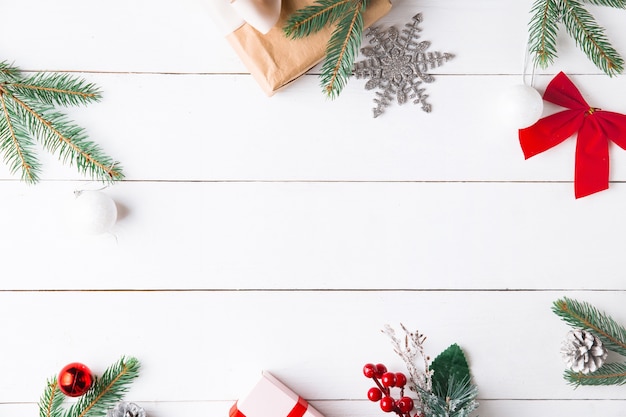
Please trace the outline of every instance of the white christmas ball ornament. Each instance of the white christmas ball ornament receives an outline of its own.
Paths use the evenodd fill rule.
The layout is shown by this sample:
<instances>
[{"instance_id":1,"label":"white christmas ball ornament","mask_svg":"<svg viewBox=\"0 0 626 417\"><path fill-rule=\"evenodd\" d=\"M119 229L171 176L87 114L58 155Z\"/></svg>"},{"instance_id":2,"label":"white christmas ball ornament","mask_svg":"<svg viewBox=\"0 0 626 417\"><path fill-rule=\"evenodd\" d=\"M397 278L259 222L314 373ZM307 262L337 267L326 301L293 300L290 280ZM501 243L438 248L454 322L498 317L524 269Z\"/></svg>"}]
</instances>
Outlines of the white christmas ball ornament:
<instances>
[{"instance_id":1,"label":"white christmas ball ornament","mask_svg":"<svg viewBox=\"0 0 626 417\"><path fill-rule=\"evenodd\" d=\"M539 92L531 86L521 84L510 87L502 92L498 110L505 125L519 129L525 128L534 124L541 118L543 111L543 99Z\"/></svg>"},{"instance_id":2,"label":"white christmas ball ornament","mask_svg":"<svg viewBox=\"0 0 626 417\"><path fill-rule=\"evenodd\" d=\"M97 191L81 191L73 202L71 209L70 220L77 231L86 234L96 235L108 232L113 226L117 219L117 207L113 199L103 192Z\"/></svg>"}]
</instances>

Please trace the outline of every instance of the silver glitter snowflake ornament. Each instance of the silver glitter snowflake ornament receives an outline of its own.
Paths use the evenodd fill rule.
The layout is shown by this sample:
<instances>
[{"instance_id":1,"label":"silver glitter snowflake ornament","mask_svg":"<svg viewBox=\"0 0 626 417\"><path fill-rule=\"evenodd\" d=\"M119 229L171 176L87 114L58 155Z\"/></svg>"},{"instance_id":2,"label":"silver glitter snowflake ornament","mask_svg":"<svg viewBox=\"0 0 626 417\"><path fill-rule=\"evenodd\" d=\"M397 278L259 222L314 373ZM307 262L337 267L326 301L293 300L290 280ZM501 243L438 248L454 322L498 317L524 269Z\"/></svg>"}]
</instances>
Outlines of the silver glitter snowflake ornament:
<instances>
[{"instance_id":1,"label":"silver glitter snowflake ornament","mask_svg":"<svg viewBox=\"0 0 626 417\"><path fill-rule=\"evenodd\" d=\"M355 63L353 71L356 78L365 78L369 79L364 87L368 90L378 88L374 101L377 105L373 109L374 117L381 115L386 107L390 105L394 98L401 105L405 103L410 99L415 104L421 104L422 110L431 113L432 107L427 101L428 96L421 84L434 82L434 77L427 72L431 69L439 67L455 56L451 54L425 51L430 47L430 42L426 41L418 42L420 29L419 25L422 21L422 16L420 12L413 17L411 22L405 24L405 28L400 33L395 27L391 27L385 31L381 31L378 27L370 27L365 34L372 46L365 47L360 50L367 59Z\"/></svg>"}]
</instances>

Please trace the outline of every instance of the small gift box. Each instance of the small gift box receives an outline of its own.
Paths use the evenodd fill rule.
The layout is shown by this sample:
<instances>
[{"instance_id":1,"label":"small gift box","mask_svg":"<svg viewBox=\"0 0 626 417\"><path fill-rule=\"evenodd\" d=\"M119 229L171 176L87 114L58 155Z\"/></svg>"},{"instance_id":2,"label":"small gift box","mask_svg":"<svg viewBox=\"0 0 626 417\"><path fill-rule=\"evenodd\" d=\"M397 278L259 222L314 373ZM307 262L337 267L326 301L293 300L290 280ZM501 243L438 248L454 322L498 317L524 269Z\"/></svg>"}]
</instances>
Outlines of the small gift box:
<instances>
[{"instance_id":1,"label":"small gift box","mask_svg":"<svg viewBox=\"0 0 626 417\"><path fill-rule=\"evenodd\" d=\"M212 16L231 46L263 90L269 97L278 90L297 78L313 67L324 58L328 41L335 27L329 26L316 33L300 39L291 39L286 37L283 32L283 28L291 14L304 7L314 4L316 0L282 0L280 15L276 24L265 33L261 33L251 22L246 22L242 16L237 14L235 8L221 0L210 0L213 8ZM390 0L370 0L363 16L365 28L369 26L389 12L392 5ZM237 5L237 0L232 5Z\"/></svg>"},{"instance_id":2,"label":"small gift box","mask_svg":"<svg viewBox=\"0 0 626 417\"><path fill-rule=\"evenodd\" d=\"M297 394L295 393L269 373L264 370L262 377L249 393L247 396L237 401L230 409L229 417L324 417L320 412L316 410Z\"/></svg>"}]
</instances>

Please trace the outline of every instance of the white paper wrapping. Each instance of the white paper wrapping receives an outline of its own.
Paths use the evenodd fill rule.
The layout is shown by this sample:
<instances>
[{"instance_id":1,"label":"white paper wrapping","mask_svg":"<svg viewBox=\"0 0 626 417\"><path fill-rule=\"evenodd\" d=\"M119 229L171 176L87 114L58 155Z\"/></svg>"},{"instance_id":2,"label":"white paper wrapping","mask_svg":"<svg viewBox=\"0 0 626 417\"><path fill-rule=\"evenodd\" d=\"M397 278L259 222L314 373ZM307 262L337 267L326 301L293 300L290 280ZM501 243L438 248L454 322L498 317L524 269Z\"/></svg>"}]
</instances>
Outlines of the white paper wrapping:
<instances>
[{"instance_id":1,"label":"white paper wrapping","mask_svg":"<svg viewBox=\"0 0 626 417\"><path fill-rule=\"evenodd\" d=\"M298 402L299 400L305 403L298 395L286 386L267 371L263 371L261 379L258 382L247 395L239 400L231 410L231 417L241 416L250 417L288 417ZM306 410L301 417L324 417L321 413L308 404Z\"/></svg>"}]
</instances>

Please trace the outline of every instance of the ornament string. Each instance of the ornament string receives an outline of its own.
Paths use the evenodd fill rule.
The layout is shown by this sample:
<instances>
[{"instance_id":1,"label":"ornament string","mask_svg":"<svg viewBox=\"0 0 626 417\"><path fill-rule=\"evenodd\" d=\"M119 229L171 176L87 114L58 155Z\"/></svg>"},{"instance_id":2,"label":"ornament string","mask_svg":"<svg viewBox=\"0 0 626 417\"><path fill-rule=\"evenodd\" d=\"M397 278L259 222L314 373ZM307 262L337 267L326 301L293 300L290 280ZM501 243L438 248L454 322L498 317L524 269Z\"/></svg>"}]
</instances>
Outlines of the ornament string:
<instances>
[{"instance_id":1,"label":"ornament string","mask_svg":"<svg viewBox=\"0 0 626 417\"><path fill-rule=\"evenodd\" d=\"M92 190L90 189L85 189L87 188L75 190L73 191L75 197L78 197L83 193L87 191L101 191L106 189L110 186L106 185L102 187L97 189Z\"/></svg>"},{"instance_id":2,"label":"ornament string","mask_svg":"<svg viewBox=\"0 0 626 417\"><path fill-rule=\"evenodd\" d=\"M543 113L543 100L541 94L533 87L535 74L533 66L529 80L528 73L531 62L528 43L524 47L524 55L520 55L520 73L512 75L517 79L518 75L521 77L521 81L514 83L511 87L500 92L500 104L498 107L498 112L500 116L500 122L510 128L518 129L527 127L537 122Z\"/></svg>"},{"instance_id":3,"label":"ornament string","mask_svg":"<svg viewBox=\"0 0 626 417\"><path fill-rule=\"evenodd\" d=\"M109 186L108 183L100 188L94 190L82 189L78 190L74 190L74 193L75 197L79 197L83 192L88 191L101 191L106 189L110 187ZM109 166L109 170L112 170L115 165L119 163L120 162L115 161Z\"/></svg>"},{"instance_id":4,"label":"ornament string","mask_svg":"<svg viewBox=\"0 0 626 417\"><path fill-rule=\"evenodd\" d=\"M522 81L524 85L528 85L534 88L536 66L533 62L530 77L530 83L527 83L526 79L528 74L528 67L531 61L530 57L531 57L529 44L530 42L530 38L526 43L524 50L523 68L522 73Z\"/></svg>"}]
</instances>

